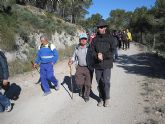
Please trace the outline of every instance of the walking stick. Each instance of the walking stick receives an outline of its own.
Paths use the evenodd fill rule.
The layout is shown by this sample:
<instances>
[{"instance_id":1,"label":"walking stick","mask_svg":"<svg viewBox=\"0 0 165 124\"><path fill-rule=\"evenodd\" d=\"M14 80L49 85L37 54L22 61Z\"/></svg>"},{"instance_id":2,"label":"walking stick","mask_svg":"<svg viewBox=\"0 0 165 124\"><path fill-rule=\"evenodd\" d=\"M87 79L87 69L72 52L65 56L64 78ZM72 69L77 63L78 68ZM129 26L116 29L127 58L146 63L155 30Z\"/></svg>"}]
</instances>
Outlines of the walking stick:
<instances>
[{"instance_id":1,"label":"walking stick","mask_svg":"<svg viewBox=\"0 0 165 124\"><path fill-rule=\"evenodd\" d=\"M32 60L31 62L32 66L34 66L34 62ZM38 72L39 74L40 72L36 66L35 68Z\"/></svg>"},{"instance_id":2,"label":"walking stick","mask_svg":"<svg viewBox=\"0 0 165 124\"><path fill-rule=\"evenodd\" d=\"M70 73L71 85L71 90L72 94L71 99L73 99L73 87L72 74L72 68L70 64L69 69L70 67Z\"/></svg>"}]
</instances>

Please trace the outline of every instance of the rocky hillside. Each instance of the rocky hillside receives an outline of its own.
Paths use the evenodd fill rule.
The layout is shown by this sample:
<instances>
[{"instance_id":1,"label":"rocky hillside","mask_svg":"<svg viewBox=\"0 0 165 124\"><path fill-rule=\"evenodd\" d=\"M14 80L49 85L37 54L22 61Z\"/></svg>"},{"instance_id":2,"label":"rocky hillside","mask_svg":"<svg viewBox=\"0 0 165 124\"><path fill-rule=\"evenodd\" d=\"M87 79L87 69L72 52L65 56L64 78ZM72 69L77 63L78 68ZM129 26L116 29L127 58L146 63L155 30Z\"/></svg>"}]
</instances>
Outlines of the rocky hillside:
<instances>
[{"instance_id":1,"label":"rocky hillside","mask_svg":"<svg viewBox=\"0 0 165 124\"><path fill-rule=\"evenodd\" d=\"M83 30L82 28L64 21L64 20L61 19L56 17L54 13L47 13L47 12L31 6L25 6L15 5L13 8L12 12L13 13L8 15L3 13L0 13L0 49L1 49L6 52L5 53L8 59L8 60L10 67L11 73L21 73L25 71L29 71L31 67L30 66L29 60L34 60L36 49L40 45L40 41L39 39L42 34L47 34L49 38L49 41L54 44L59 51L60 57L61 59L64 55L64 57L71 52L71 46L72 46L77 43L79 33ZM17 66L19 66L22 65L22 69L18 71ZM26 63L27 67L24 67Z\"/></svg>"}]
</instances>

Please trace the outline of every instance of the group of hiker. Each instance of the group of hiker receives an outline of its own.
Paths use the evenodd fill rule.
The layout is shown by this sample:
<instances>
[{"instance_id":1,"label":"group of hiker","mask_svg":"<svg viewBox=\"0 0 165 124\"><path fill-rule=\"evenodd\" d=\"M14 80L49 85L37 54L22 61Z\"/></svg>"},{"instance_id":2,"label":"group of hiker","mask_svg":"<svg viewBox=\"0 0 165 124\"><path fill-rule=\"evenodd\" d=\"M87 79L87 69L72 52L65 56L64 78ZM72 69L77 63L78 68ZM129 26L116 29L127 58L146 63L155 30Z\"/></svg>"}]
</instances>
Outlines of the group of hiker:
<instances>
[{"instance_id":1,"label":"group of hiker","mask_svg":"<svg viewBox=\"0 0 165 124\"><path fill-rule=\"evenodd\" d=\"M123 48L124 49L129 49L129 44L132 39L131 33L127 30L119 31L115 31L112 33L109 32L107 23L102 18L96 26L98 31L89 36L89 34L84 32L80 34L78 44L75 49L73 55L69 60L68 65L71 66L75 61L76 67L75 80L77 85L79 89L79 94L87 103L90 99L90 93L92 89L92 85L93 73L95 72L97 84L98 84L99 100L97 106L101 106L108 107L110 103L110 87L111 69L113 66L113 61L118 58L118 54L117 49ZM48 82L51 82L54 86L55 90L59 90L59 83L54 74L53 65L57 63L58 57L58 52L53 44L49 43L47 35L42 35L40 38L41 45L39 46L34 63L33 67L36 68L40 65L40 78L42 89L44 93L43 95L46 96L51 93ZM2 87L5 87L8 83L9 74L7 61L5 56L0 49L0 83ZM6 96L0 92L0 112L5 111L10 111L12 107L11 104L10 99Z\"/></svg>"},{"instance_id":2,"label":"group of hiker","mask_svg":"<svg viewBox=\"0 0 165 124\"><path fill-rule=\"evenodd\" d=\"M75 50L72 58L70 59L68 64L71 65L75 60L77 63L75 78L76 82L80 89L80 93L78 94L84 98L85 102L88 102L91 89L93 73L95 69L96 80L98 85L99 97L98 106L103 106L107 107L109 106L110 98L110 87L111 69L113 66L113 54L115 47L115 42L117 42L113 36L109 34L107 30L108 26L105 21L106 20L101 20L97 25L97 31L94 38L89 42L87 42L88 38L87 34L84 33L80 35L79 40L79 44Z\"/></svg>"},{"instance_id":3,"label":"group of hiker","mask_svg":"<svg viewBox=\"0 0 165 124\"><path fill-rule=\"evenodd\" d=\"M79 95L84 98L85 102L88 102L91 89L92 89L92 83L93 73L95 69L96 80L98 85L99 99L97 106L101 106L108 107L110 103L110 88L111 68L113 67L113 63L118 57L118 51L122 46L124 50L129 49L130 45L130 41L132 41L132 36L128 29L124 30L121 32L119 31L109 32L107 22L106 24L105 20L101 20L97 25L97 31L89 36L89 33L84 33L80 34L79 39L79 43L75 50L71 59L69 60L68 65L71 66L75 61L77 66L76 65L75 81L79 88Z\"/></svg>"},{"instance_id":4,"label":"group of hiker","mask_svg":"<svg viewBox=\"0 0 165 124\"><path fill-rule=\"evenodd\" d=\"M111 69L113 66L113 55L116 48L115 44L116 44L117 40L114 36L110 35L110 33L106 30L108 29L108 25L106 24L105 20L101 20L97 25L97 31L95 35L89 39L89 37L87 33L81 33L79 37L79 43L76 47L74 51L73 55L69 60L68 65L71 66L74 62L76 63L76 67L75 80L77 85L79 89L79 96L83 97L83 98L87 103L90 99L90 93L92 89L92 81L94 70L95 70L97 84L98 84L99 97L98 106L103 106L107 107L109 106L110 98L110 87ZM39 64L40 66L40 73L41 85L45 96L51 93L48 83L48 81L52 82L54 85L55 90L59 90L59 83L57 79L56 79L54 75L53 66L56 62L58 58L58 54L56 49L53 44L49 44L48 39L45 35L40 36L41 45L38 50L36 59L35 60L34 65L35 69Z\"/></svg>"},{"instance_id":5,"label":"group of hiker","mask_svg":"<svg viewBox=\"0 0 165 124\"><path fill-rule=\"evenodd\" d=\"M130 48L130 43L132 40L132 35L130 31L128 30L130 29L126 29L122 30L113 30L113 31L112 35L117 39L118 43L118 48L120 49L123 48L121 49L126 50Z\"/></svg>"}]
</instances>

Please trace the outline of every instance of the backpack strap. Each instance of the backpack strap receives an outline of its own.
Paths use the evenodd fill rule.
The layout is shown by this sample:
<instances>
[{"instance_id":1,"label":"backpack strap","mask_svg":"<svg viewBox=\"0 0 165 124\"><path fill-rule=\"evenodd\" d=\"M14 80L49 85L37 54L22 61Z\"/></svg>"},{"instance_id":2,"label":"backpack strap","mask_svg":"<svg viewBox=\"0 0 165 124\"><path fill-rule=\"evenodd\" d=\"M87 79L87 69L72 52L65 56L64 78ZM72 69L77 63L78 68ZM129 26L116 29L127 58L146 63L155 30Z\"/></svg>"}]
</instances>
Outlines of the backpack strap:
<instances>
[{"instance_id":1,"label":"backpack strap","mask_svg":"<svg viewBox=\"0 0 165 124\"><path fill-rule=\"evenodd\" d=\"M48 48L51 49L51 43L48 43ZM40 49L46 46L42 44L41 43Z\"/></svg>"}]
</instances>

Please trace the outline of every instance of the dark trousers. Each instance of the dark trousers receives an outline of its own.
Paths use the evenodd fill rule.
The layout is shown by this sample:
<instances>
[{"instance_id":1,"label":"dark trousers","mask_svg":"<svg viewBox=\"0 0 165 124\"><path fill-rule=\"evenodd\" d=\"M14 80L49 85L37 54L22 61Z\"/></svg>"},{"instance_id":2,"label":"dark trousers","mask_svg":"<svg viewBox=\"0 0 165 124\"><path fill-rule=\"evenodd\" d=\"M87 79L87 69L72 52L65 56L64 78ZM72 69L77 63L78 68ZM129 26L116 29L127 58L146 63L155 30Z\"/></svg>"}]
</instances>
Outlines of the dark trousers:
<instances>
[{"instance_id":1,"label":"dark trousers","mask_svg":"<svg viewBox=\"0 0 165 124\"><path fill-rule=\"evenodd\" d=\"M127 43L127 47L129 50L130 46L130 40L128 40Z\"/></svg>"},{"instance_id":2,"label":"dark trousers","mask_svg":"<svg viewBox=\"0 0 165 124\"><path fill-rule=\"evenodd\" d=\"M122 41L120 40L118 40L118 44L119 42L118 47L120 49L122 45Z\"/></svg>"},{"instance_id":3,"label":"dark trousers","mask_svg":"<svg viewBox=\"0 0 165 124\"><path fill-rule=\"evenodd\" d=\"M89 98L91 86L91 79L90 72L88 68L89 67L85 67L77 66L75 77L76 84L78 85L81 91L82 91L83 86L85 88L84 95L83 94L84 98Z\"/></svg>"},{"instance_id":4,"label":"dark trousers","mask_svg":"<svg viewBox=\"0 0 165 124\"><path fill-rule=\"evenodd\" d=\"M122 45L124 51L124 48L126 50L128 46L127 43L128 45L128 41L127 40L123 40L122 43L123 47Z\"/></svg>"},{"instance_id":5,"label":"dark trousers","mask_svg":"<svg viewBox=\"0 0 165 124\"><path fill-rule=\"evenodd\" d=\"M111 99L110 98L110 81L111 73L111 69L97 69L95 70L96 76L96 78L98 85L99 96L101 100Z\"/></svg>"},{"instance_id":6,"label":"dark trousers","mask_svg":"<svg viewBox=\"0 0 165 124\"><path fill-rule=\"evenodd\" d=\"M90 68L92 69L89 69L90 72L91 84L93 79L94 68Z\"/></svg>"}]
</instances>

